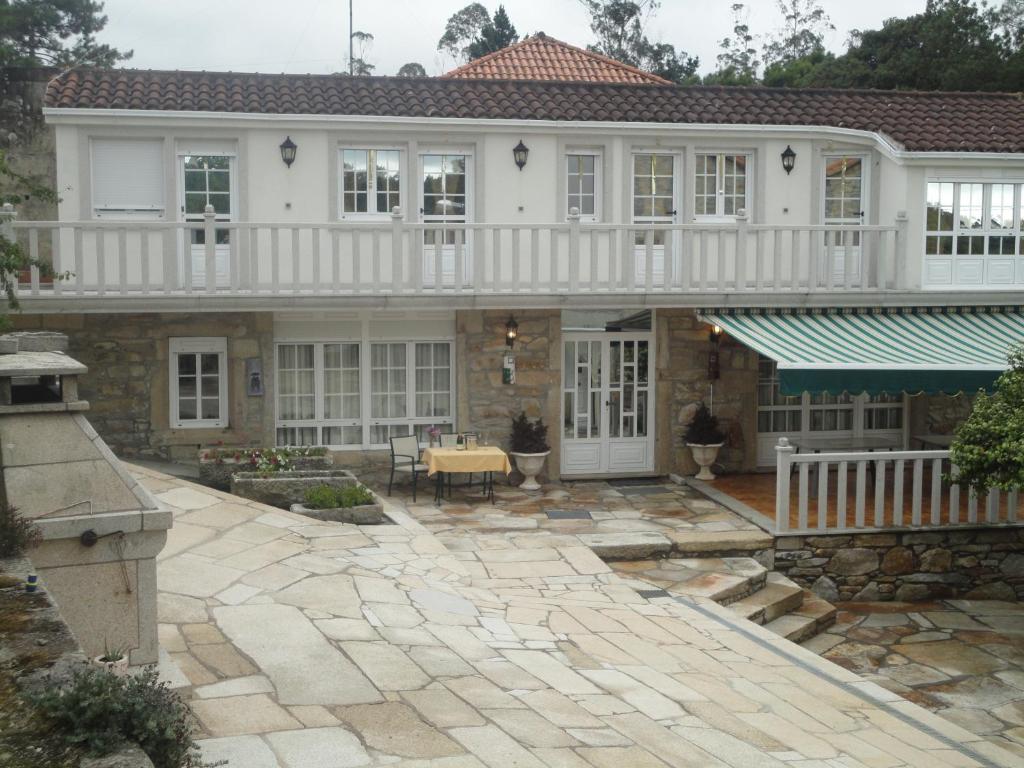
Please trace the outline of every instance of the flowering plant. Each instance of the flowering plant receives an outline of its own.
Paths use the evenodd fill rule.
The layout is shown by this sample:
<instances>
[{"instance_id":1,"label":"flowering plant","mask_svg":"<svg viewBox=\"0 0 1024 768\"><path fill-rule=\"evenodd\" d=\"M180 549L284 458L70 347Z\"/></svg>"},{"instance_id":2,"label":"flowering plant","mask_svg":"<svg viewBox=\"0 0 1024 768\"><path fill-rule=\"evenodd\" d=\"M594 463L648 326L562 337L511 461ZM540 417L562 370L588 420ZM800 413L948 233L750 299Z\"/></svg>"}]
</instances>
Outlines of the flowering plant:
<instances>
[{"instance_id":1,"label":"flowering plant","mask_svg":"<svg viewBox=\"0 0 1024 768\"><path fill-rule=\"evenodd\" d=\"M437 439L441 433L441 429L435 425L431 425L427 430L429 437L433 439Z\"/></svg>"},{"instance_id":2,"label":"flowering plant","mask_svg":"<svg viewBox=\"0 0 1024 768\"><path fill-rule=\"evenodd\" d=\"M304 447L275 448L219 449L213 449L203 452L202 460L223 464L227 459L239 464L249 464L253 471L267 472L290 471L295 469L295 459L305 457L322 456L326 455L326 448L306 446Z\"/></svg>"}]
</instances>

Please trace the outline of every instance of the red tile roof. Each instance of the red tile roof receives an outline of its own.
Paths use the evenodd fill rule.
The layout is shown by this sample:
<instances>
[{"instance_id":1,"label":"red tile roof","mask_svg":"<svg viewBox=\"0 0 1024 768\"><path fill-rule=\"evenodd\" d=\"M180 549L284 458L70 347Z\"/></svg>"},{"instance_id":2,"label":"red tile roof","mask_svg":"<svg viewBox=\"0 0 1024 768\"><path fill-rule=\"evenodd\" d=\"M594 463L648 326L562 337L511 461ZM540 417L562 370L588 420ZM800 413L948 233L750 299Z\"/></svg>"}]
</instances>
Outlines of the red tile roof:
<instances>
[{"instance_id":1,"label":"red tile roof","mask_svg":"<svg viewBox=\"0 0 1024 768\"><path fill-rule=\"evenodd\" d=\"M77 69L51 80L46 92L47 107L278 114L299 114L444 118L663 123L667 124L770 125L847 128L880 133L909 151L1024 152L1024 102L1017 94L788 89L753 87L688 87L594 83L309 75Z\"/></svg>"},{"instance_id":2,"label":"red tile roof","mask_svg":"<svg viewBox=\"0 0 1024 768\"><path fill-rule=\"evenodd\" d=\"M585 50L545 35L541 32L500 50L469 62L444 74L443 78L565 81L668 85L670 81L653 74L600 54Z\"/></svg>"}]
</instances>

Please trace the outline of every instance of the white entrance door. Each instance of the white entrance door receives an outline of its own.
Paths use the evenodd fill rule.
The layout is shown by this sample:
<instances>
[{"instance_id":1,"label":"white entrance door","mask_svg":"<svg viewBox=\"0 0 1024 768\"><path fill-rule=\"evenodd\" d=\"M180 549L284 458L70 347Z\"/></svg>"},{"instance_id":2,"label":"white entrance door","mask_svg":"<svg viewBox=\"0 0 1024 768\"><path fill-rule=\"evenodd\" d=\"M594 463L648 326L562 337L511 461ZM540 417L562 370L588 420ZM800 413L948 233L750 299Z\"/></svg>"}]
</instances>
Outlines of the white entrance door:
<instances>
[{"instance_id":1,"label":"white entrance door","mask_svg":"<svg viewBox=\"0 0 1024 768\"><path fill-rule=\"evenodd\" d=\"M633 224L673 224L677 222L678 204L678 156L670 153L639 152L633 154L632 175ZM670 255L678 253L675 234L662 231L637 231L634 236L636 275L637 282L642 285L646 279L647 257L651 253L653 284L659 284L663 279L666 252Z\"/></svg>"},{"instance_id":2,"label":"white entrance door","mask_svg":"<svg viewBox=\"0 0 1024 768\"><path fill-rule=\"evenodd\" d=\"M232 221L234 217L233 173L234 157L226 155L181 155L180 162L181 213L184 221L203 224L205 207L209 204L213 206L216 221ZM206 285L205 235L201 227L186 232L183 251L184 281L190 280L193 287L201 287ZM217 285L225 286L229 284L230 229L215 229L215 261Z\"/></svg>"},{"instance_id":3,"label":"white entrance door","mask_svg":"<svg viewBox=\"0 0 1024 768\"><path fill-rule=\"evenodd\" d=\"M858 226L864 223L866 205L867 163L863 156L825 156L824 161L824 213L823 220L826 225ZM827 257L827 245L833 246L833 280L838 283L845 281L847 269L853 282L860 279L861 259L861 236L859 232L853 232L827 233L823 251L823 258Z\"/></svg>"},{"instance_id":4,"label":"white entrance door","mask_svg":"<svg viewBox=\"0 0 1024 768\"><path fill-rule=\"evenodd\" d=\"M610 333L568 333L563 340L562 475L623 474L650 472L654 471L654 453L653 334Z\"/></svg>"},{"instance_id":5,"label":"white entrance door","mask_svg":"<svg viewBox=\"0 0 1024 768\"><path fill-rule=\"evenodd\" d=\"M423 222L430 225L465 224L470 220L470 200L469 183L471 171L471 157L464 153L439 153L420 154L422 189L420 213ZM439 226L424 231L423 265L424 284L430 286L436 285L439 261L443 286L454 286L456 253L462 258L464 284L469 282L469 252L472 241L464 229Z\"/></svg>"}]
</instances>

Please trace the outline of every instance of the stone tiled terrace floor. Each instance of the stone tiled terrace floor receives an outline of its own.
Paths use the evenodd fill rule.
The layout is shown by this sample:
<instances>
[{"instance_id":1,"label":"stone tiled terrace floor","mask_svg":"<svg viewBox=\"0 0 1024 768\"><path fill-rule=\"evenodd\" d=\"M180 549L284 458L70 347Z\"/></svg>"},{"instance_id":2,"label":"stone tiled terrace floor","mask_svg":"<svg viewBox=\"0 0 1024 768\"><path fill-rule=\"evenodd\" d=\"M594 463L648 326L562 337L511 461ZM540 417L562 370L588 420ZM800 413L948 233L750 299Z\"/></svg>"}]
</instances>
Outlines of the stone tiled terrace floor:
<instances>
[{"instance_id":1,"label":"stone tiled terrace floor","mask_svg":"<svg viewBox=\"0 0 1024 768\"><path fill-rule=\"evenodd\" d=\"M982 735L1018 755L1024 765L1024 605L997 601L946 600L934 603L843 603L835 626L805 645L818 651L831 660L977 734Z\"/></svg>"},{"instance_id":2,"label":"stone tiled terrace floor","mask_svg":"<svg viewBox=\"0 0 1024 768\"><path fill-rule=\"evenodd\" d=\"M138 468L140 479L174 514L176 522L158 566L160 628L163 647L179 670L202 728L204 755L241 768L339 768L366 765L397 765L406 768L663 768L667 766L843 768L918 766L1012 766L1021 761L985 740L706 601L643 600L575 537L542 534L527 538L493 525L454 537L436 536L397 505L388 505L395 525L359 527L313 521Z\"/></svg>"}]
</instances>

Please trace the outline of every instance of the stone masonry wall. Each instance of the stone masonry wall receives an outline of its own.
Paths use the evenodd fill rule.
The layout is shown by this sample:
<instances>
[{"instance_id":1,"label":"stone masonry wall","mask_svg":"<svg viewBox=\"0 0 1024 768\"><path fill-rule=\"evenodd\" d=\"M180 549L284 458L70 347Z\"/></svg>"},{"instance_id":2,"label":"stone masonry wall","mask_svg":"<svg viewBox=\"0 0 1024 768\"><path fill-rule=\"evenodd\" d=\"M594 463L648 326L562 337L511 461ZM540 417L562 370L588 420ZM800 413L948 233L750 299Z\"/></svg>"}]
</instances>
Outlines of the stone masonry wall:
<instances>
[{"instance_id":1,"label":"stone masonry wall","mask_svg":"<svg viewBox=\"0 0 1024 768\"><path fill-rule=\"evenodd\" d=\"M69 336L69 354L90 368L79 384L81 398L90 401L90 422L119 457L158 458L196 463L199 447L220 443L231 445L273 445L273 316L269 313L225 313L167 314L129 314L13 315L15 328L28 330L41 329L61 331ZM171 429L169 423L168 338L191 336L228 338L229 427L221 429ZM262 357L265 384L263 397L248 397L245 390L245 358Z\"/></svg>"},{"instance_id":2,"label":"stone masonry wall","mask_svg":"<svg viewBox=\"0 0 1024 768\"><path fill-rule=\"evenodd\" d=\"M781 537L776 540L775 568L799 584L809 587L826 600L883 601L887 600L908 601L955 597L1012 600L1024 598L1024 529L1002 528L978 528L966 530L794 537Z\"/></svg>"},{"instance_id":3,"label":"stone masonry wall","mask_svg":"<svg viewBox=\"0 0 1024 768\"><path fill-rule=\"evenodd\" d=\"M532 420L541 417L548 426L548 440L552 450L540 479L558 478L560 453L561 335L561 314L559 310L538 309L513 312L520 329L513 350L516 361L516 383L509 385L502 383L502 362L507 349L505 342L505 327L510 312L469 310L456 312L456 349L459 428L463 431L475 431L485 436L489 443L508 449L512 418L523 410Z\"/></svg>"},{"instance_id":4,"label":"stone masonry wall","mask_svg":"<svg viewBox=\"0 0 1024 768\"><path fill-rule=\"evenodd\" d=\"M683 434L701 400L711 405L726 436L726 442L719 454L717 471L737 472L754 470L756 463L756 409L757 353L723 336L719 344L719 379L711 382L708 377L708 359L713 346L709 339L709 327L690 310L660 310L656 313L657 333L657 367L658 461L659 471L692 474L698 471L689 452L683 445Z\"/></svg>"}]
</instances>

